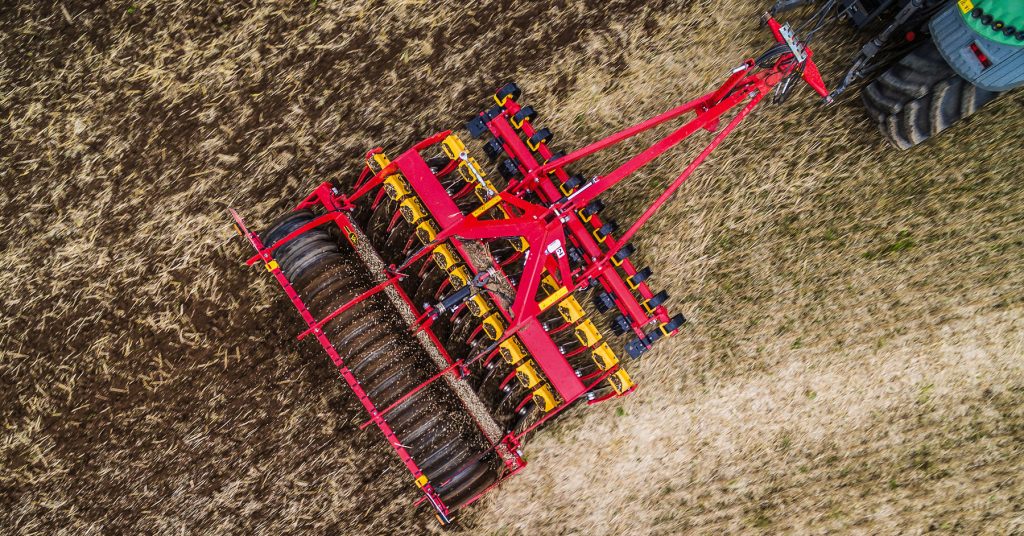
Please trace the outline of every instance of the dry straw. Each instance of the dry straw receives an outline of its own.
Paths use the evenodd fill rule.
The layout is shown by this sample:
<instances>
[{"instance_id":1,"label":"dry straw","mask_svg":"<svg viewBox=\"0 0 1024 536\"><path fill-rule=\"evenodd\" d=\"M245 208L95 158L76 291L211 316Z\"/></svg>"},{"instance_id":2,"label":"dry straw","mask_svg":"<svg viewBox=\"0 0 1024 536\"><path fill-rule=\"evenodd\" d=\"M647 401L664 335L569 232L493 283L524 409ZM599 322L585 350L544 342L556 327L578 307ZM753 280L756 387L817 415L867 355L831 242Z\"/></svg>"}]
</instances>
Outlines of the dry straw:
<instances>
[{"instance_id":1,"label":"dry straw","mask_svg":"<svg viewBox=\"0 0 1024 536\"><path fill-rule=\"evenodd\" d=\"M436 530L426 511L408 509L415 494L410 480L372 431L359 433L357 405L317 348L291 342L300 325L264 276L239 264L248 251L230 232L224 208L231 204L263 224L320 180L355 172L359 155L378 144L392 150L468 118L502 82L514 77L567 150L707 89L743 57L765 46L755 2L334 2L190 2L171 0L87 6L78 2L20 2L0 8L0 250L5 261L0 306L0 525L21 533L417 533ZM823 110L803 91L784 106L763 108L693 178L639 239L640 256L692 321L683 334L632 367L642 389L627 400L571 414L529 446L530 468L475 509L461 529L476 534L657 534L737 532L917 533L932 529L1000 533L1023 531L1024 403L1024 199L1019 178L1024 116L1019 92L912 153L888 149L854 100ZM613 212L627 219L679 171L683 154L675 152L608 197ZM830 74L852 53L856 37L840 32L818 45ZM593 160L582 172L606 171L634 147Z\"/></svg>"}]
</instances>

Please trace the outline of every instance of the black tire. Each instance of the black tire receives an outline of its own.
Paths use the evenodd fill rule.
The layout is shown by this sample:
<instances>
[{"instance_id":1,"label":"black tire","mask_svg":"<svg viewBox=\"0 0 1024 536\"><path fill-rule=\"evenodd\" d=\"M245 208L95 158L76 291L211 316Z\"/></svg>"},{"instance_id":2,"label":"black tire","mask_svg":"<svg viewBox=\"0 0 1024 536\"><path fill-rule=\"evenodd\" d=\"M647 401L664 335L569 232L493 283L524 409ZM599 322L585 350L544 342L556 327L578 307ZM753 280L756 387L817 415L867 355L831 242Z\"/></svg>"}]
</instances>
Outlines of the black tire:
<instances>
[{"instance_id":1,"label":"black tire","mask_svg":"<svg viewBox=\"0 0 1024 536\"><path fill-rule=\"evenodd\" d=\"M878 124L880 129L890 142L901 150L908 149L947 129L960 120L973 114L1001 94L976 87L956 74L944 59L934 44L929 41L906 55L862 90L862 99L868 113Z\"/></svg>"}]
</instances>

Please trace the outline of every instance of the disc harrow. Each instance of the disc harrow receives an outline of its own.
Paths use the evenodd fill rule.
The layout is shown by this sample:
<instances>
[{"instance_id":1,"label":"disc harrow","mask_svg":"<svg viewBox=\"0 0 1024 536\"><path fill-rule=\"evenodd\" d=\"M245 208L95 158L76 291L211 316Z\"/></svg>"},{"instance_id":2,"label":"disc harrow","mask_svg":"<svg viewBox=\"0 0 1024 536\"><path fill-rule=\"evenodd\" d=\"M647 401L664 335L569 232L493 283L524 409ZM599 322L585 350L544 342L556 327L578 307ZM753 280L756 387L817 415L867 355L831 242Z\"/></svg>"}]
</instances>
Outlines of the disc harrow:
<instances>
[{"instance_id":1,"label":"disc harrow","mask_svg":"<svg viewBox=\"0 0 1024 536\"><path fill-rule=\"evenodd\" d=\"M393 157L378 148L367 153L362 171L348 180L326 181L261 235L249 230L237 213L231 211L239 231L257 251L248 264L264 263L308 325L298 338L316 337L370 416L368 422L381 430L442 523L527 465L521 451L530 434L575 403L593 404L632 393L637 387L625 363L644 356L658 340L675 334L687 320L666 310L667 292L652 287L652 269L635 265L632 237L699 165L774 87L801 75L820 93L824 91L808 49L772 19L766 20L779 44L759 60L745 60L717 90L569 154L555 150L552 130L536 126L540 116L532 106L521 104L521 89L511 82L494 93L493 104L466 124L466 136L443 130ZM679 177L627 228L605 216L601 193L702 129L715 135ZM578 160L684 115L692 117L668 135L606 175L584 175L577 170Z\"/></svg>"}]
</instances>

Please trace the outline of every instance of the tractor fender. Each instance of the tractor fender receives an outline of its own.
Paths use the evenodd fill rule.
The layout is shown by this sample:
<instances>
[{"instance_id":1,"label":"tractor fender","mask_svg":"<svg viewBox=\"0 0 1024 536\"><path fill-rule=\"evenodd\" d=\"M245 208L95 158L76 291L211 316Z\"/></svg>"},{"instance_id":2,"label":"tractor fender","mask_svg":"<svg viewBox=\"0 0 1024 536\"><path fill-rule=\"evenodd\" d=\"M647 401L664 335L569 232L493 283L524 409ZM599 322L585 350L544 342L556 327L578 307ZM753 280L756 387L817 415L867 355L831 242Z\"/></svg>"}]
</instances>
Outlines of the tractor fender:
<instances>
[{"instance_id":1,"label":"tractor fender","mask_svg":"<svg viewBox=\"0 0 1024 536\"><path fill-rule=\"evenodd\" d=\"M933 40L944 59L961 77L978 87L990 91L1001 92L1024 85L1024 41L1001 42L977 32L969 20L973 8L963 9L976 4L971 2L952 2L936 15L929 24ZM993 6L993 10L1000 9L999 3L978 1L977 6ZM1006 17L1024 21L1024 15L1007 13ZM1001 7L1005 11L1013 11L1012 7Z\"/></svg>"}]
</instances>

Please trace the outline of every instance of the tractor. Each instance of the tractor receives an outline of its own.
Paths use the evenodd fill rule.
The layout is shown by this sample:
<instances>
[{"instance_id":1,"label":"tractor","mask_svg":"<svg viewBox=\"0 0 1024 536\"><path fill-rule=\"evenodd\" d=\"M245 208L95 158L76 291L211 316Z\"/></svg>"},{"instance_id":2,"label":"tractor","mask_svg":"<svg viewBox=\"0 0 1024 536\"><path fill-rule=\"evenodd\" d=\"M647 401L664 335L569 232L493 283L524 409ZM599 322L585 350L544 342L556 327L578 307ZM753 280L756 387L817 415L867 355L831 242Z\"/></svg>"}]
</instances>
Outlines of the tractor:
<instances>
[{"instance_id":1,"label":"tractor","mask_svg":"<svg viewBox=\"0 0 1024 536\"><path fill-rule=\"evenodd\" d=\"M815 3L817 9L807 23L812 26L805 34L810 41L816 32L832 21L845 20L857 31L875 34L857 53L845 75L837 82L825 101L830 104L850 88L859 84L865 109L887 139L898 149L909 149L950 128L1008 91L1024 85L1024 2L1011 0L825 0L779 0L772 8L773 15Z\"/></svg>"}]
</instances>

